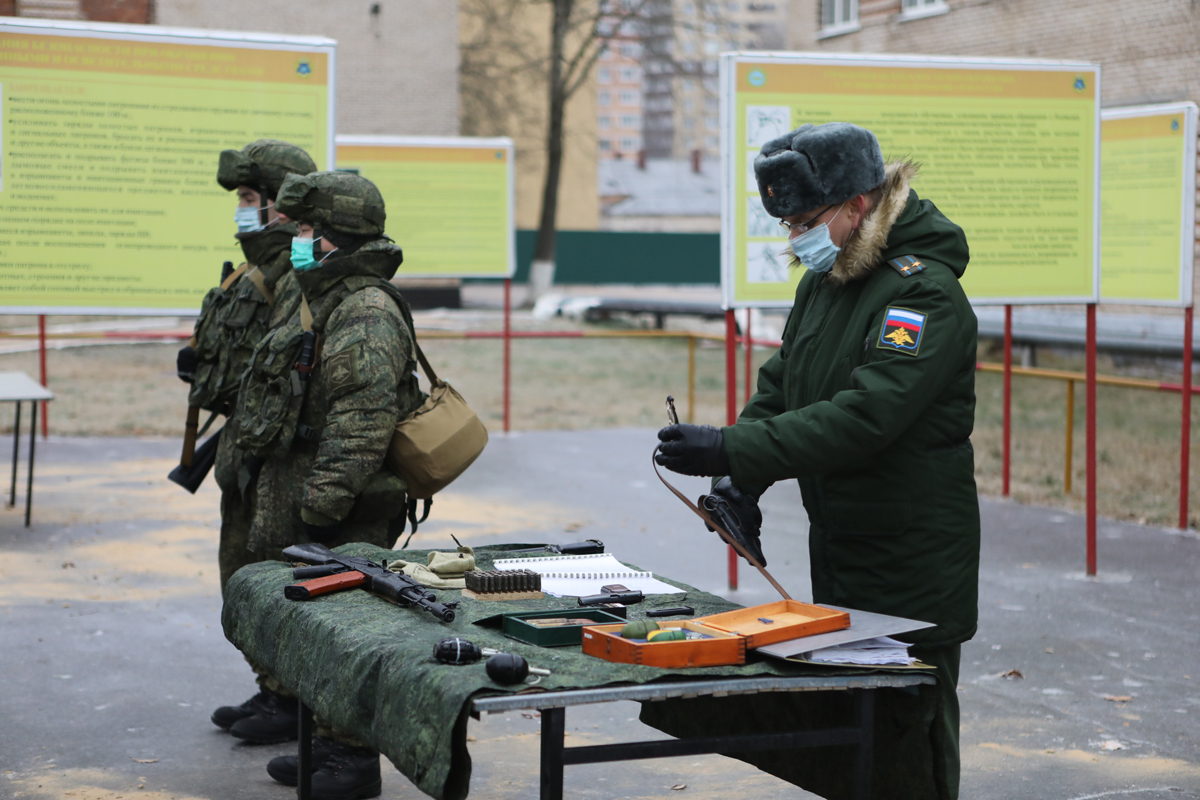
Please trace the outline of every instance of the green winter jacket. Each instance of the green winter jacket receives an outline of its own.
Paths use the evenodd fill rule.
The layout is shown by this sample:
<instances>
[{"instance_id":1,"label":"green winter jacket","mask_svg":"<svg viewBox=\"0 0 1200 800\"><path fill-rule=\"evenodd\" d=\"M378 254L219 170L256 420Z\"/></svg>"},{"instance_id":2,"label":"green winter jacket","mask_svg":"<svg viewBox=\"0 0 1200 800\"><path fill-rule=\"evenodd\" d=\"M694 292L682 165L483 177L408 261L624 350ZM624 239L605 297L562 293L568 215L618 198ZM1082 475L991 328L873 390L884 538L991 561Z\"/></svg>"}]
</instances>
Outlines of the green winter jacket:
<instances>
[{"instance_id":1,"label":"green winter jacket","mask_svg":"<svg viewBox=\"0 0 1200 800\"><path fill-rule=\"evenodd\" d=\"M777 480L798 479L810 521L809 542L814 601L933 622L938 626L900 638L934 647L970 640L976 629L980 527L972 445L977 320L958 281L970 260L964 232L908 187L916 168L902 163L889 165L881 201L827 274L808 273L801 279L779 351L760 369L756 393L735 424L723 430L733 483L756 494Z\"/></svg>"},{"instance_id":2,"label":"green winter jacket","mask_svg":"<svg viewBox=\"0 0 1200 800\"><path fill-rule=\"evenodd\" d=\"M303 329L298 309L262 339L243 378L236 418L239 446L265 460L256 482L256 507L250 535L251 547L281 547L297 542L301 518L313 525L386 522L403 512L407 486L384 466L384 456L397 421L419 407L424 398L417 384L411 317L398 294L384 286L401 263L400 248L381 238L346 256L336 250L320 267L293 275L309 304L318 341L316 361L301 396L293 393L292 367L298 357Z\"/></svg>"}]
</instances>

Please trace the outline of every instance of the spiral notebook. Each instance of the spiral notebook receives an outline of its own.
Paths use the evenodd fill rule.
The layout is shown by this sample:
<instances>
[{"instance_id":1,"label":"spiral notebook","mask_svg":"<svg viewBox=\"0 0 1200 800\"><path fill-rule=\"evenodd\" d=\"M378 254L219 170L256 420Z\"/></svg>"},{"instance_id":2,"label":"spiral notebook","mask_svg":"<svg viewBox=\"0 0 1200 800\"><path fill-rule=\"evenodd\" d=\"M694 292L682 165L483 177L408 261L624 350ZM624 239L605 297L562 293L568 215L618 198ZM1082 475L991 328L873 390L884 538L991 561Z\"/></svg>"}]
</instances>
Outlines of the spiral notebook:
<instances>
[{"instance_id":1,"label":"spiral notebook","mask_svg":"<svg viewBox=\"0 0 1200 800\"><path fill-rule=\"evenodd\" d=\"M668 594L681 593L682 589L665 583L655 578L652 572L635 570L619 562L611 553L504 559L494 560L493 568L499 570L530 569L542 575L542 589L545 593L556 596L582 596L600 594L602 586L618 583L632 590L638 590L646 594Z\"/></svg>"}]
</instances>

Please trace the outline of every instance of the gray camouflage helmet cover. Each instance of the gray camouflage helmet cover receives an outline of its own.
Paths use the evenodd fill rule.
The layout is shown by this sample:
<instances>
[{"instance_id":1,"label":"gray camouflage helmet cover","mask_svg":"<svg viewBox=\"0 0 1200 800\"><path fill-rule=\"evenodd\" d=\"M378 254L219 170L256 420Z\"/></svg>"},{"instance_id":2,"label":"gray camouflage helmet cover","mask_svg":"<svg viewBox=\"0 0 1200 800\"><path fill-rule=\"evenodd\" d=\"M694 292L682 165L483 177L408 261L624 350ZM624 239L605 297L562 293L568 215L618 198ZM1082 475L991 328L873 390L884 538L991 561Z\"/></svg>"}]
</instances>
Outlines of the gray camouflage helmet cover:
<instances>
[{"instance_id":1,"label":"gray camouflage helmet cover","mask_svg":"<svg viewBox=\"0 0 1200 800\"><path fill-rule=\"evenodd\" d=\"M277 196L276 205L277 211L295 221L321 225L342 233L379 236L383 234L386 217L383 198L374 183L362 177L348 172L326 171L304 175L291 175L286 179Z\"/></svg>"},{"instance_id":2,"label":"gray camouflage helmet cover","mask_svg":"<svg viewBox=\"0 0 1200 800\"><path fill-rule=\"evenodd\" d=\"M226 150L221 152L218 165L217 182L229 192L242 185L254 187L272 198L276 196L287 176L293 174L305 175L317 171L317 165L305 150L286 142L270 139L260 139L239 150Z\"/></svg>"}]
</instances>

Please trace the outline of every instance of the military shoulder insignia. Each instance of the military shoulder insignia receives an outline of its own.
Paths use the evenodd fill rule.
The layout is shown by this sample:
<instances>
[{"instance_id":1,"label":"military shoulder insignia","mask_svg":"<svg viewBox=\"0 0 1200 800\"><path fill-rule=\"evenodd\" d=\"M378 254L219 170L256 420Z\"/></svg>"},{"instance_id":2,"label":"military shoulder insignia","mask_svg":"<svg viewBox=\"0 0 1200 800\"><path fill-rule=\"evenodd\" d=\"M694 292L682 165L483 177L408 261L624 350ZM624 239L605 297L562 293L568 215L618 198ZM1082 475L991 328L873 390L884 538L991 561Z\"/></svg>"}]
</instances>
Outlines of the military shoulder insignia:
<instances>
[{"instance_id":1,"label":"military shoulder insignia","mask_svg":"<svg viewBox=\"0 0 1200 800\"><path fill-rule=\"evenodd\" d=\"M877 345L877 349L895 350L915 356L918 352L927 320L927 315L906 309L894 307L888 307Z\"/></svg>"},{"instance_id":2,"label":"military shoulder insignia","mask_svg":"<svg viewBox=\"0 0 1200 800\"><path fill-rule=\"evenodd\" d=\"M924 264L912 256L902 256L895 259L891 259L887 263L901 275L907 277L917 274L925 270Z\"/></svg>"},{"instance_id":3,"label":"military shoulder insignia","mask_svg":"<svg viewBox=\"0 0 1200 800\"><path fill-rule=\"evenodd\" d=\"M387 299L383 291L373 287L366 290L364 300L364 302L367 307L383 309L386 308Z\"/></svg>"},{"instance_id":4,"label":"military shoulder insignia","mask_svg":"<svg viewBox=\"0 0 1200 800\"><path fill-rule=\"evenodd\" d=\"M340 389L354 386L359 383L359 377L354 348L343 351L329 358L326 363L328 391L335 392Z\"/></svg>"}]
</instances>

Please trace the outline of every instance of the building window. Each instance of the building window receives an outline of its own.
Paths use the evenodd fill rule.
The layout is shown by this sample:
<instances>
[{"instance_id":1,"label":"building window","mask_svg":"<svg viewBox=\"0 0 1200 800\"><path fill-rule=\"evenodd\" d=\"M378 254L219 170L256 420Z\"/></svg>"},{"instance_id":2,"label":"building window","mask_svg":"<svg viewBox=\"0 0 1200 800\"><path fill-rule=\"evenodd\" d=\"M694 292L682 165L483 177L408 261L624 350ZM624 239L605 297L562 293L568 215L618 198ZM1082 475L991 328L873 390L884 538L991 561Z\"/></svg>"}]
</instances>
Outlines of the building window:
<instances>
[{"instance_id":1,"label":"building window","mask_svg":"<svg viewBox=\"0 0 1200 800\"><path fill-rule=\"evenodd\" d=\"M944 0L902 0L901 21L923 18L947 13L949 8Z\"/></svg>"},{"instance_id":2,"label":"building window","mask_svg":"<svg viewBox=\"0 0 1200 800\"><path fill-rule=\"evenodd\" d=\"M623 151L636 151L639 147L639 140L632 138L623 138L620 143Z\"/></svg>"},{"instance_id":3,"label":"building window","mask_svg":"<svg viewBox=\"0 0 1200 800\"><path fill-rule=\"evenodd\" d=\"M609 151L611 148L611 141L607 139L599 139L599 149L602 151Z\"/></svg>"},{"instance_id":4,"label":"building window","mask_svg":"<svg viewBox=\"0 0 1200 800\"><path fill-rule=\"evenodd\" d=\"M821 29L817 38L823 38L853 32L859 30L858 9L858 0L821 0Z\"/></svg>"},{"instance_id":5,"label":"building window","mask_svg":"<svg viewBox=\"0 0 1200 800\"><path fill-rule=\"evenodd\" d=\"M687 98L683 100L682 108L685 113L692 113L695 109L695 103L691 98Z\"/></svg>"},{"instance_id":6,"label":"building window","mask_svg":"<svg viewBox=\"0 0 1200 800\"><path fill-rule=\"evenodd\" d=\"M636 115L622 115L620 119L621 127L626 129L633 128L640 128L640 118Z\"/></svg>"},{"instance_id":7,"label":"building window","mask_svg":"<svg viewBox=\"0 0 1200 800\"><path fill-rule=\"evenodd\" d=\"M636 70L630 67L621 68L620 76L621 74L621 81L625 83L632 83L638 80L638 76Z\"/></svg>"},{"instance_id":8,"label":"building window","mask_svg":"<svg viewBox=\"0 0 1200 800\"><path fill-rule=\"evenodd\" d=\"M599 83L606 84L611 82L611 71L607 68L602 68L597 71L597 82Z\"/></svg>"},{"instance_id":9,"label":"building window","mask_svg":"<svg viewBox=\"0 0 1200 800\"><path fill-rule=\"evenodd\" d=\"M597 97L597 101L599 105L609 105L611 102L611 96L610 92L606 91L599 92Z\"/></svg>"},{"instance_id":10,"label":"building window","mask_svg":"<svg viewBox=\"0 0 1200 800\"><path fill-rule=\"evenodd\" d=\"M715 130L719 128L719 118L715 116L707 116L705 119L706 127L710 129Z\"/></svg>"},{"instance_id":11,"label":"building window","mask_svg":"<svg viewBox=\"0 0 1200 800\"><path fill-rule=\"evenodd\" d=\"M610 127L611 122L610 117L606 116L602 116L598 118L598 127L602 129L606 129Z\"/></svg>"},{"instance_id":12,"label":"building window","mask_svg":"<svg viewBox=\"0 0 1200 800\"><path fill-rule=\"evenodd\" d=\"M718 136L706 136L706 142L707 146L710 150L715 151L719 150L720 141Z\"/></svg>"}]
</instances>

